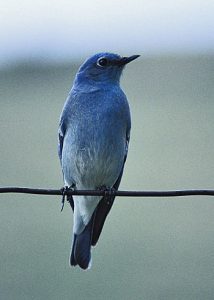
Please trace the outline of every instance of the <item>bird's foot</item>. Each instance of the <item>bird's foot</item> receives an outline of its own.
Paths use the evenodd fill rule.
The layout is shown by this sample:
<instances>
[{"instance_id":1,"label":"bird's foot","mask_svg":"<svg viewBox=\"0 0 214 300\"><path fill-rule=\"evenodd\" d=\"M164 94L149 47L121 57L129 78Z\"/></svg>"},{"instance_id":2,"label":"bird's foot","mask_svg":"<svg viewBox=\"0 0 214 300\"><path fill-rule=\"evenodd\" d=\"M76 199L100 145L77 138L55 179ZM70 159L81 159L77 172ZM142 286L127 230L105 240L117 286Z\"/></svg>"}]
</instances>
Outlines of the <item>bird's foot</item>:
<instances>
[{"instance_id":1,"label":"bird's foot","mask_svg":"<svg viewBox=\"0 0 214 300\"><path fill-rule=\"evenodd\" d=\"M73 185L69 187L67 186L65 186L61 188L62 195L62 199L61 204L62 204L61 208L61 212L62 212L64 207L65 201L65 197L67 194L67 200L70 204L72 207L73 209L73 199L72 195L69 195L68 192L70 191L74 191L74 187Z\"/></svg>"},{"instance_id":2,"label":"bird's foot","mask_svg":"<svg viewBox=\"0 0 214 300\"><path fill-rule=\"evenodd\" d=\"M106 204L110 205L111 203L112 205L112 202L115 196L116 189L112 187L111 187L102 186L98 189L104 192L104 198L106 202Z\"/></svg>"},{"instance_id":3,"label":"bird's foot","mask_svg":"<svg viewBox=\"0 0 214 300\"><path fill-rule=\"evenodd\" d=\"M61 204L61 213L63 211L65 200L65 196L67 195L68 187L69 186L65 186L61 188L62 197Z\"/></svg>"}]
</instances>

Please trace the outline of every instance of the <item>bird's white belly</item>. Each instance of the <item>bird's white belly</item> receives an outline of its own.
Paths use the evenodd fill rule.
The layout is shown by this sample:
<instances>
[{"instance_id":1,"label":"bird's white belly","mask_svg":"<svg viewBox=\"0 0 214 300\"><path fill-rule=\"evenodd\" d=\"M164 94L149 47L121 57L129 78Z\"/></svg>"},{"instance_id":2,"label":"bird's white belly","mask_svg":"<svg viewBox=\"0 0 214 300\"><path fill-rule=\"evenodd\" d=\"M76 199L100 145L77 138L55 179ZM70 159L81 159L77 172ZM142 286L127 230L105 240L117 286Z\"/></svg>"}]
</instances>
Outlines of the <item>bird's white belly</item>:
<instances>
[{"instance_id":1,"label":"bird's white belly","mask_svg":"<svg viewBox=\"0 0 214 300\"><path fill-rule=\"evenodd\" d=\"M118 137L116 138L106 140L96 136L96 138L90 137L90 139L82 140L75 139L73 142L71 137L67 136L68 142L65 141L63 149L62 164L65 181L70 185L75 185L77 189L97 189L104 186L108 187L112 187L118 178L122 169L126 152L126 147L127 147L125 138Z\"/></svg>"},{"instance_id":2,"label":"bird's white belly","mask_svg":"<svg viewBox=\"0 0 214 300\"><path fill-rule=\"evenodd\" d=\"M110 187L114 184L117 179L122 168L122 154L120 158L117 153L105 153L108 151L98 151L95 149L89 148L91 149L81 149L77 151L75 158L75 170L76 184L81 188L95 189L99 188L103 186Z\"/></svg>"}]
</instances>

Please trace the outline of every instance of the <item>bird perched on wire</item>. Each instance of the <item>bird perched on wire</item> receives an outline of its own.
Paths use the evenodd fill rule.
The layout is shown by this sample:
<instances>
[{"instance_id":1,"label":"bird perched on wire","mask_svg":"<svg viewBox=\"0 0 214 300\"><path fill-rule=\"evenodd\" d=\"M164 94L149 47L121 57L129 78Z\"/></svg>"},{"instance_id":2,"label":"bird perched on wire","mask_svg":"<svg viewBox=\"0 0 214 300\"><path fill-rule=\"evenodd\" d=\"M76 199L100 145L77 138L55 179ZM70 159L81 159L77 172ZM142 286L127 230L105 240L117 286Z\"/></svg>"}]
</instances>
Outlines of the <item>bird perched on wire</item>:
<instances>
[{"instance_id":1,"label":"bird perched on wire","mask_svg":"<svg viewBox=\"0 0 214 300\"><path fill-rule=\"evenodd\" d=\"M135 55L128 57L122 57L116 54L108 53L99 53L86 60L80 67L77 73L71 90L66 101L60 117L58 154L60 159L64 180L64 185L73 189L88 190L117 190L120 183L127 155L131 124L129 107L127 99L120 87L120 78L125 65L130 62L139 57L139 55ZM71 247L70 264L73 266L79 265L83 270L89 268L91 264L91 246L95 246L98 240L106 218L112 206L115 196L111 194L105 197L93 196L67 196L74 212L72 249Z\"/></svg>"}]
</instances>

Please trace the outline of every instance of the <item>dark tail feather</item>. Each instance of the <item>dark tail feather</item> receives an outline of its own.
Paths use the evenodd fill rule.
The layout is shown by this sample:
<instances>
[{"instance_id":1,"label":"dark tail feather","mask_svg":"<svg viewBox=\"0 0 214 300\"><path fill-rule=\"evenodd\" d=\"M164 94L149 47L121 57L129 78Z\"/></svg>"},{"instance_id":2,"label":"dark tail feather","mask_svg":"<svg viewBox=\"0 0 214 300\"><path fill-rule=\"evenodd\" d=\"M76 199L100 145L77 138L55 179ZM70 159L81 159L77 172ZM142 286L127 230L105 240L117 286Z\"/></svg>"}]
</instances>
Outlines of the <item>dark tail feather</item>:
<instances>
[{"instance_id":1,"label":"dark tail feather","mask_svg":"<svg viewBox=\"0 0 214 300\"><path fill-rule=\"evenodd\" d=\"M96 215L95 217L93 231L92 242L92 246L95 246L98 241L104 225L104 223L109 212L113 204L115 197L116 196L113 196L108 199L105 198L107 197L103 197L99 203L96 211ZM113 186L113 189L117 191L122 177L124 165L123 167L118 178ZM125 164L126 157L124 158L124 162Z\"/></svg>"},{"instance_id":2,"label":"dark tail feather","mask_svg":"<svg viewBox=\"0 0 214 300\"><path fill-rule=\"evenodd\" d=\"M104 196L99 203L97 208L96 210L96 214L94 220L93 232L91 244L93 245L91 246L95 246L98 241L104 225L104 223L109 212L112 206L114 201L114 197L112 197L112 199L107 200Z\"/></svg>"},{"instance_id":3,"label":"dark tail feather","mask_svg":"<svg viewBox=\"0 0 214 300\"><path fill-rule=\"evenodd\" d=\"M85 228L80 234L74 234L73 241L72 249L70 258L70 262L71 266L75 266L78 265L83 269L88 269L91 258L91 243L93 227L94 219L96 212L92 215L92 216L90 221Z\"/></svg>"},{"instance_id":4,"label":"dark tail feather","mask_svg":"<svg viewBox=\"0 0 214 300\"><path fill-rule=\"evenodd\" d=\"M75 234L73 235L72 248L70 258L70 265L72 266L76 266L77 264L76 260L74 256L74 253L76 245L76 239L77 235Z\"/></svg>"}]
</instances>

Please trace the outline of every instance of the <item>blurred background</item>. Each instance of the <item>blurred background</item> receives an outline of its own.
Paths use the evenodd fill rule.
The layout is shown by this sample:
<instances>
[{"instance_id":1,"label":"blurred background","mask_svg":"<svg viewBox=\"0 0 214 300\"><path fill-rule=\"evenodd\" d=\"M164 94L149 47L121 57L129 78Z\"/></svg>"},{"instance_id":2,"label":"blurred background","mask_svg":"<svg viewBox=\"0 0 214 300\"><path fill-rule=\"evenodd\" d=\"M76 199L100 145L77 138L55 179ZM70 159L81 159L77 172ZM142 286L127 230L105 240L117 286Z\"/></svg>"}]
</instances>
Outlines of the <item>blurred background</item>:
<instances>
[{"instance_id":1,"label":"blurred background","mask_svg":"<svg viewBox=\"0 0 214 300\"><path fill-rule=\"evenodd\" d=\"M214 143L213 139L214 123L214 40L213 1L171 1L167 0L119 1L50 1L8 0L0 2L0 100L1 104L0 117L1 136L0 143L0 186L21 186L51 188L60 188L63 184L57 153L57 132L59 116L79 65L87 57L97 52L108 51L124 55L141 54L141 58L128 65L124 72L121 84L129 99L132 116L132 131L128 158L120 190L214 189ZM90 271L85 272L77 268L70 268L68 262L72 223L72 214L68 204L60 214L60 196L38 196L11 194L0 194L0 282L1 300L20 299L142 299L214 299L214 234L214 199L209 197L159 198L117 198L113 208L108 218L98 245L93 251L93 265Z\"/></svg>"}]
</instances>

